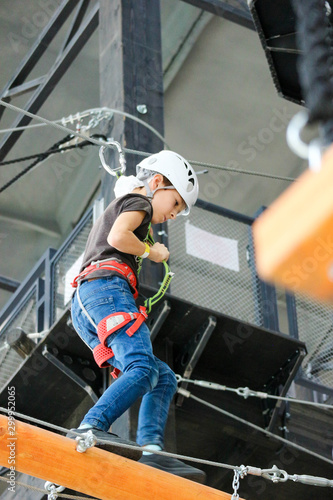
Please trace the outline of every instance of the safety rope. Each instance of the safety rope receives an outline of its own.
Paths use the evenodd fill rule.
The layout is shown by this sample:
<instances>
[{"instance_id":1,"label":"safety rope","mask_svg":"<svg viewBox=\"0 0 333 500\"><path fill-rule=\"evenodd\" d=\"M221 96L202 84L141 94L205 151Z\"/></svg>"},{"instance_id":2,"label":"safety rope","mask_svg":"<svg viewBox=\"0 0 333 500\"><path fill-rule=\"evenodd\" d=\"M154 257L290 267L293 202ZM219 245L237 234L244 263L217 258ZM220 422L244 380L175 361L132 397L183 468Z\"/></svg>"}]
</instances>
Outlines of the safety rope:
<instances>
[{"instance_id":1,"label":"safety rope","mask_svg":"<svg viewBox=\"0 0 333 500\"><path fill-rule=\"evenodd\" d=\"M59 124L58 121L54 122L51 121L17 107L0 99L0 104L19 113L22 113L41 122L41 124L53 126L53 127L72 134L77 137L80 137L90 142L99 146L103 145L107 147L112 147L112 144L102 141L98 142L85 136L78 132ZM193 160L189 160L191 164L219 170L248 175L250 175L291 182L295 180L295 178L270 174L261 172L229 167L221 165L209 163ZM149 156L151 153L144 152L127 148L123 148L124 153L133 154L140 156ZM126 116L128 114L113 110L115 113L116 111ZM128 116L134 119L133 114ZM112 108L101 108L107 110ZM162 137L164 143L166 144L164 139ZM18 128L13 130L20 130ZM138 119L140 124L141 120Z\"/></svg>"},{"instance_id":2,"label":"safety rope","mask_svg":"<svg viewBox=\"0 0 333 500\"><path fill-rule=\"evenodd\" d=\"M33 155L0 163L0 166L8 165L14 163L26 161L26 160L36 158L36 160L34 161L5 184L0 187L0 193L4 191L13 184L33 169L37 165L42 162L50 156L59 153L77 148L81 149L87 146L95 145L87 141L82 142L74 145L66 146L60 149L58 145L62 144L64 142L60 140L60 143L55 144L48 150L46 152ZM68 135L66 138L66 142L68 142Z\"/></svg>"},{"instance_id":3,"label":"safety rope","mask_svg":"<svg viewBox=\"0 0 333 500\"><path fill-rule=\"evenodd\" d=\"M69 150L77 148L81 148L90 145L94 145L96 144L91 144L87 137L85 141L79 142L75 144L64 146L62 145L73 140L73 134L69 134L64 138L56 143L50 148L46 151L42 153L37 153L33 155L27 156L22 157L6 161L0 162L0 166L4 166L17 163L22 162L33 159L38 159L40 158L44 159L50 155L58 153L62 153ZM101 140L107 140L104 135L95 134L90 137L100 137Z\"/></svg>"},{"instance_id":4,"label":"safety rope","mask_svg":"<svg viewBox=\"0 0 333 500\"><path fill-rule=\"evenodd\" d=\"M192 165L200 166L208 168L221 170L230 172L243 174L247 175L251 175L273 179L278 180L282 180L286 181L291 182L296 179L291 177L286 176L282 176L255 171L253 171L242 169L229 167L222 165L210 163L194 160L189 160L189 163ZM134 154L140 156L147 157L151 155L151 153L139 151L132 149L127 148L123 148L124 152L128 154Z\"/></svg>"},{"instance_id":5,"label":"safety rope","mask_svg":"<svg viewBox=\"0 0 333 500\"><path fill-rule=\"evenodd\" d=\"M137 122L151 131L170 149L164 138L154 127L132 114L115 109L106 107L89 109L75 115L70 115L69 119L61 119L53 121L45 119L10 104L0 99L0 104L13 110L24 114L33 118L35 118L41 122L40 124L32 124L20 127L1 129L0 133L4 133L13 132L46 125L55 126L61 123L64 125L69 122L73 123L73 121L84 117L94 113L108 114L110 117L113 113L127 117ZM102 116L103 117L96 119L100 121L106 117ZM73 132L70 128L66 130Z\"/></svg>"},{"instance_id":6,"label":"safety rope","mask_svg":"<svg viewBox=\"0 0 333 500\"><path fill-rule=\"evenodd\" d=\"M4 161L0 162L0 166L3 166L17 163L22 162L33 159L37 159L46 154L50 154L55 153L63 151L59 149L59 146L63 145L64 143L69 141L72 137L72 134L68 134L62 139L56 143L44 153L39 153L32 155L18 158L6 161Z\"/></svg>"},{"instance_id":7,"label":"safety rope","mask_svg":"<svg viewBox=\"0 0 333 500\"><path fill-rule=\"evenodd\" d=\"M227 391L235 393L245 399L249 397L257 397L261 399L271 399L278 400L300 404L318 407L326 409L333 409L333 405L329 405L324 403L319 403L310 401L302 400L290 397L278 396L263 392L259 391L252 390L247 387L243 387L233 388L215 383L201 380L196 380L184 378L176 373L176 378L178 382L190 383L194 385L210 389L223 391Z\"/></svg>"},{"instance_id":8,"label":"safety rope","mask_svg":"<svg viewBox=\"0 0 333 500\"><path fill-rule=\"evenodd\" d=\"M144 304L147 310L148 315L151 311L152 307L164 296L170 284L172 278L173 278L174 274L170 269L166 261L162 261L165 269L165 274L161 285L157 293L151 297L145 300Z\"/></svg>"},{"instance_id":9,"label":"safety rope","mask_svg":"<svg viewBox=\"0 0 333 500\"><path fill-rule=\"evenodd\" d=\"M333 461L306 448L290 441L262 428L235 415L212 404L195 396L189 391L182 388L178 388L178 393L185 397L190 398L210 408L215 410L220 413L237 421L248 426L257 431L271 437L276 440L281 442L291 447L315 457L333 465Z\"/></svg>"}]
</instances>

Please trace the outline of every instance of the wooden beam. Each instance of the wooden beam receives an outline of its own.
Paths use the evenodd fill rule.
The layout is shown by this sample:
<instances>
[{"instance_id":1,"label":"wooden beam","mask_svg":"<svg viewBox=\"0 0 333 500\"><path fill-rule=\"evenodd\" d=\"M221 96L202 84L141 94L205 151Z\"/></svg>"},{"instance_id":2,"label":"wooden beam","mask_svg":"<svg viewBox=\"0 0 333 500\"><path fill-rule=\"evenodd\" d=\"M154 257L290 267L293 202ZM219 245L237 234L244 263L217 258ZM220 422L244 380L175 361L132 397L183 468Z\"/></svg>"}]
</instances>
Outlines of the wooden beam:
<instances>
[{"instance_id":1,"label":"wooden beam","mask_svg":"<svg viewBox=\"0 0 333 500\"><path fill-rule=\"evenodd\" d=\"M230 500L231 495L159 470L105 451L94 447L89 449L84 453L77 453L75 441L46 430L0 415L0 464L5 467L10 467L9 460L14 460L15 470L83 493L90 496L104 500L146 500L150 498L165 500L172 498L179 500L190 500L194 498L198 500Z\"/></svg>"},{"instance_id":2,"label":"wooden beam","mask_svg":"<svg viewBox=\"0 0 333 500\"><path fill-rule=\"evenodd\" d=\"M294 292L299 292L309 295L318 300L333 303L333 146L331 146L323 157L320 172L315 172L309 169L304 173L257 219L253 226L253 230L257 269L260 276L263 280L275 283Z\"/></svg>"}]
</instances>

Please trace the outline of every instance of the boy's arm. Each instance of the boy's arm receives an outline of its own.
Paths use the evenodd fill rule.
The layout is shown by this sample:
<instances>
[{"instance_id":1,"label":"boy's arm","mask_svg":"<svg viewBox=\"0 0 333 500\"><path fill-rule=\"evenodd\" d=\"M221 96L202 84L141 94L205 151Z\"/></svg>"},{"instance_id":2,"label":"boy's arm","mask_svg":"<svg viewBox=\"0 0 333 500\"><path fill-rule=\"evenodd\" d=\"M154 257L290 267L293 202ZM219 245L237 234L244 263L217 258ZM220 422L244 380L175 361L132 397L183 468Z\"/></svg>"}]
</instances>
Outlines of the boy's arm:
<instances>
[{"instance_id":1,"label":"boy's arm","mask_svg":"<svg viewBox=\"0 0 333 500\"><path fill-rule=\"evenodd\" d=\"M144 243L137 238L133 231L141 224L146 214L146 211L132 211L128 212L124 212L119 215L112 227L107 238L107 243L121 252L139 256L144 254L146 248ZM157 242L150 248L149 259L155 262L161 262L164 260L168 260L169 256L169 252L165 245Z\"/></svg>"}]
</instances>

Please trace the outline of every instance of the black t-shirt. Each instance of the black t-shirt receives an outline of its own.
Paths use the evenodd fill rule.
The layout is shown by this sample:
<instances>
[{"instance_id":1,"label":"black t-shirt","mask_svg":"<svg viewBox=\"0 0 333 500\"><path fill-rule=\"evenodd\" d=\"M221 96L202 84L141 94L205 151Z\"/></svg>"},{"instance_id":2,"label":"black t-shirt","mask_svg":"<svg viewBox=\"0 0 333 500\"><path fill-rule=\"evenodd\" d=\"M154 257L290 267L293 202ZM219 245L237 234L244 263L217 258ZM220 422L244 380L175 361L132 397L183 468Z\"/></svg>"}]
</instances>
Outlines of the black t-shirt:
<instances>
[{"instance_id":1,"label":"black t-shirt","mask_svg":"<svg viewBox=\"0 0 333 500\"><path fill-rule=\"evenodd\" d=\"M123 253L114 248L107 242L107 238L112 227L115 221L120 214L124 212L139 211L144 211L146 214L140 226L133 233L142 241L146 238L151 220L153 211L152 206L148 198L140 194L135 193L131 193L118 198L111 202L104 212L98 219L94 225L89 235L87 242L80 272L88 266L93 261L109 259L117 259L126 264L132 269L137 277L138 263L137 256ZM118 273L108 270L99 270L90 274L86 279L98 277L109 276Z\"/></svg>"}]
</instances>

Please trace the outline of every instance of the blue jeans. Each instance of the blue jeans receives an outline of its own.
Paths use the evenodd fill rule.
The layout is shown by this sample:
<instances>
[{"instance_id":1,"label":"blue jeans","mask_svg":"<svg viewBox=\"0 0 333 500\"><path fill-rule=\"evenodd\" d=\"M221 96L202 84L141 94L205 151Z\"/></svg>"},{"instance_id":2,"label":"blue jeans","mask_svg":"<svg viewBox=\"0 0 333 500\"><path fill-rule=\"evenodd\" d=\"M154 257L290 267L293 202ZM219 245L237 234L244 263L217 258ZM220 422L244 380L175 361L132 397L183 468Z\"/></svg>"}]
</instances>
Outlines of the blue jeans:
<instances>
[{"instance_id":1,"label":"blue jeans","mask_svg":"<svg viewBox=\"0 0 333 500\"><path fill-rule=\"evenodd\" d=\"M111 365L121 370L122 374L115 382L111 384L97 402L89 411L81 423L87 423L101 430L108 431L112 423L120 416L139 398L143 395L139 413L137 436L137 443L141 445L152 444L164 445L164 432L171 400L176 391L177 383L175 375L168 365L154 356L150 339L150 331L144 322L131 338L126 333L132 322L108 336L107 345L112 348L114 355L109 361ZM113 276L82 283L72 299L72 319L74 327L84 342L93 350L99 343L95 326L105 317L116 312L138 312L137 307L129 286L126 280L117 276ZM85 310L92 322L88 318L79 304L78 293Z\"/></svg>"}]
</instances>

